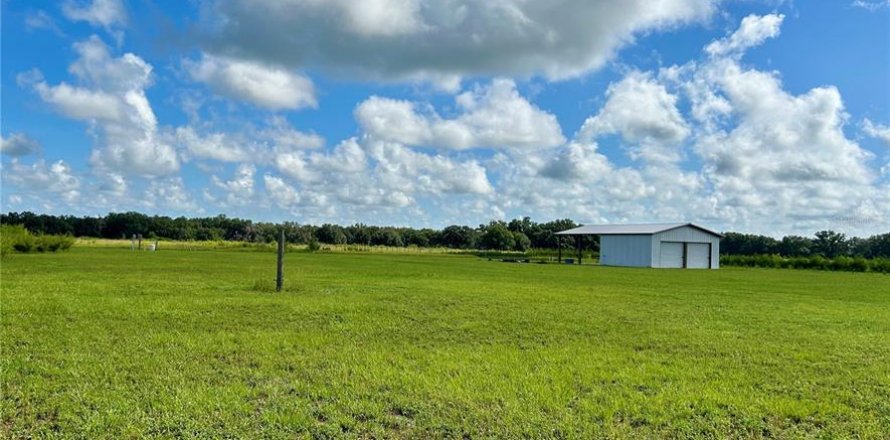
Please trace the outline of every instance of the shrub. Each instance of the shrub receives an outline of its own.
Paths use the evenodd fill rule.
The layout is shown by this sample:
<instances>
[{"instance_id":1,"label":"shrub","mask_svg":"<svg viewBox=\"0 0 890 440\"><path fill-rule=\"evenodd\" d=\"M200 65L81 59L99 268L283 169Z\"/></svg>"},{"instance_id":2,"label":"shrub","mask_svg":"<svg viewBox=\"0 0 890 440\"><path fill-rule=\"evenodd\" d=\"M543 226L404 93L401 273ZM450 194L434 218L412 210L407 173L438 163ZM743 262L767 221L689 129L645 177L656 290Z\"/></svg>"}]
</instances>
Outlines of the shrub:
<instances>
[{"instance_id":1,"label":"shrub","mask_svg":"<svg viewBox=\"0 0 890 440\"><path fill-rule=\"evenodd\" d=\"M13 249L18 252L25 253L29 252L34 249L35 241L33 236L28 235L26 236L19 237L18 241L14 242L12 245Z\"/></svg>"},{"instance_id":2,"label":"shrub","mask_svg":"<svg viewBox=\"0 0 890 440\"><path fill-rule=\"evenodd\" d=\"M884 258L879 258L870 260L869 261L869 269L874 272L878 272L883 273L890 274L890 259Z\"/></svg>"},{"instance_id":3,"label":"shrub","mask_svg":"<svg viewBox=\"0 0 890 440\"><path fill-rule=\"evenodd\" d=\"M852 260L851 266L851 270L858 272L864 272L868 271L869 267L868 260L862 257L857 257Z\"/></svg>"},{"instance_id":4,"label":"shrub","mask_svg":"<svg viewBox=\"0 0 890 440\"><path fill-rule=\"evenodd\" d=\"M68 250L74 243L74 238L70 236L56 235L33 235L21 225L2 225L0 228L0 254L6 255L13 251L22 253L26 253L34 251L41 252L55 252L61 250Z\"/></svg>"},{"instance_id":5,"label":"shrub","mask_svg":"<svg viewBox=\"0 0 890 440\"><path fill-rule=\"evenodd\" d=\"M320 250L321 248L319 241L314 238L311 238L308 243L307 250L310 252L316 252Z\"/></svg>"},{"instance_id":6,"label":"shrub","mask_svg":"<svg viewBox=\"0 0 890 440\"><path fill-rule=\"evenodd\" d=\"M20 252L30 252L34 246L34 238L22 225L3 225L0 228L0 241L2 241L2 254L5 255L13 251Z\"/></svg>"}]
</instances>

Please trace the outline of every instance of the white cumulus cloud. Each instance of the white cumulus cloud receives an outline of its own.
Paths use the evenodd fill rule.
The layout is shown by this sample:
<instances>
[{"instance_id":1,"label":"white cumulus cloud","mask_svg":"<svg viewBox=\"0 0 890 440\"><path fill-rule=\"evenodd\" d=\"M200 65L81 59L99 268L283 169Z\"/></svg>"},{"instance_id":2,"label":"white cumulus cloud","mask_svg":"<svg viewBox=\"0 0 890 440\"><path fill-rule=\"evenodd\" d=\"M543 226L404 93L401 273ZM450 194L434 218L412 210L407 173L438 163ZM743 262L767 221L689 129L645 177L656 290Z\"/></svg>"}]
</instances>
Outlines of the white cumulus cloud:
<instances>
[{"instance_id":1,"label":"white cumulus cloud","mask_svg":"<svg viewBox=\"0 0 890 440\"><path fill-rule=\"evenodd\" d=\"M286 69L272 65L222 56L217 56L205 53L199 61L186 61L186 67L193 79L207 83L215 92L230 98L250 103L269 110L290 110L318 106L313 83L309 78Z\"/></svg>"},{"instance_id":2,"label":"white cumulus cloud","mask_svg":"<svg viewBox=\"0 0 890 440\"><path fill-rule=\"evenodd\" d=\"M760 45L768 39L778 36L785 15L779 14L769 14L764 16L750 15L743 19L739 28L732 34L728 37L711 43L705 48L706 52L713 56L739 55L749 48Z\"/></svg>"},{"instance_id":3,"label":"white cumulus cloud","mask_svg":"<svg viewBox=\"0 0 890 440\"><path fill-rule=\"evenodd\" d=\"M43 160L39 160L30 165L22 164L14 158L8 165L4 166L2 176L5 183L24 193L31 193L40 196L48 195L59 196L67 203L74 203L79 199L81 183L79 178L75 176L69 164L61 160L48 164Z\"/></svg>"},{"instance_id":4,"label":"white cumulus cloud","mask_svg":"<svg viewBox=\"0 0 890 440\"><path fill-rule=\"evenodd\" d=\"M597 115L586 120L579 133L581 139L592 139L604 134L620 134L623 140L635 147L634 155L650 161L679 161L680 155L676 145L688 137L691 130L677 108L677 96L669 93L665 87L653 79L651 75L638 72L632 72L619 82L610 85L606 93L607 99L606 103Z\"/></svg>"},{"instance_id":5,"label":"white cumulus cloud","mask_svg":"<svg viewBox=\"0 0 890 440\"><path fill-rule=\"evenodd\" d=\"M879 140L889 147L890 147L890 126L875 123L867 118L863 120L861 127L864 133L869 136Z\"/></svg>"},{"instance_id":6,"label":"white cumulus cloud","mask_svg":"<svg viewBox=\"0 0 890 440\"><path fill-rule=\"evenodd\" d=\"M428 146L457 150L483 147L500 148L533 149L557 146L565 141L559 124L555 116L535 106L519 94L513 81L506 79L496 79L490 84L456 95L455 101L459 114L452 118L444 118L432 110L411 102L374 96L358 105L355 111L355 117L364 131L380 140L416 146Z\"/></svg>"},{"instance_id":7,"label":"white cumulus cloud","mask_svg":"<svg viewBox=\"0 0 890 440\"><path fill-rule=\"evenodd\" d=\"M144 175L166 175L179 169L179 160L172 146L162 140L158 133L158 123L144 90L151 84L151 66L139 57L130 53L117 58L112 57L107 46L95 35L86 40L75 44L74 48L80 57L70 66L69 70L83 86L74 86L64 83L55 86L47 84L37 72L27 76L20 82L30 83L41 98L65 116L88 121L96 138L97 143L90 160L97 168L117 173Z\"/></svg>"},{"instance_id":8,"label":"white cumulus cloud","mask_svg":"<svg viewBox=\"0 0 890 440\"><path fill-rule=\"evenodd\" d=\"M63 13L68 19L78 21L85 21L94 26L100 26L108 28L113 26L126 24L127 20L127 12L121 0L100 0L82 1L68 0L63 3L62 9Z\"/></svg>"}]
</instances>

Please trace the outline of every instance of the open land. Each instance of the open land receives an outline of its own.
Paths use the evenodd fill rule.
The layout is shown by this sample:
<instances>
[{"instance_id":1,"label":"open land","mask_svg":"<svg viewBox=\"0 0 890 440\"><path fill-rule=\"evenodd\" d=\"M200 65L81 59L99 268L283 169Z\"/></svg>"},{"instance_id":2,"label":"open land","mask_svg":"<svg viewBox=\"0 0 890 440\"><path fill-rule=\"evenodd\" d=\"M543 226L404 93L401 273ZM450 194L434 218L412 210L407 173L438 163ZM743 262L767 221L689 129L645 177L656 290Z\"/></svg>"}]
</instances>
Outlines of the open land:
<instances>
[{"instance_id":1,"label":"open land","mask_svg":"<svg viewBox=\"0 0 890 440\"><path fill-rule=\"evenodd\" d=\"M293 251L285 256L285 291L274 293L275 255L270 251L246 249L131 251L127 248L76 246L67 253L13 255L2 260L2 423L0 431L6 438L351 438L637 438L641 437L716 438L887 438L890 432L890 276L880 274L737 268L708 271L635 269L547 264L510 264L464 255Z\"/></svg>"}]
</instances>

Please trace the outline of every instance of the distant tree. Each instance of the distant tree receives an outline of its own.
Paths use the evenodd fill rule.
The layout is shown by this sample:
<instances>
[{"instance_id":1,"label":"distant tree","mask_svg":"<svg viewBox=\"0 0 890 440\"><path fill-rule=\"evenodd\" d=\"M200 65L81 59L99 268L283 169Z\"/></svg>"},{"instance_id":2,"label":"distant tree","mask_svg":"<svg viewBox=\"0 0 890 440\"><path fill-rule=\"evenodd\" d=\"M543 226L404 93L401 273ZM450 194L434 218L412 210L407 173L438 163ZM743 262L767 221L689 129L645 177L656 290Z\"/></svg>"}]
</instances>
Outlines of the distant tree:
<instances>
[{"instance_id":1,"label":"distant tree","mask_svg":"<svg viewBox=\"0 0 890 440\"><path fill-rule=\"evenodd\" d=\"M871 258L890 258L890 233L883 234L872 236L867 239L868 243L868 249L866 257Z\"/></svg>"},{"instance_id":2,"label":"distant tree","mask_svg":"<svg viewBox=\"0 0 890 440\"><path fill-rule=\"evenodd\" d=\"M503 222L494 222L484 227L484 231L480 239L480 244L483 249L496 250L509 250L514 248L515 242L513 235Z\"/></svg>"},{"instance_id":3,"label":"distant tree","mask_svg":"<svg viewBox=\"0 0 890 440\"><path fill-rule=\"evenodd\" d=\"M341 226L331 224L323 224L316 232L316 237L320 242L328 244L346 244L347 238Z\"/></svg>"},{"instance_id":4,"label":"distant tree","mask_svg":"<svg viewBox=\"0 0 890 440\"><path fill-rule=\"evenodd\" d=\"M516 231L517 232L512 232L514 244L513 249L517 251L524 252L528 250L531 246L531 240L524 233Z\"/></svg>"},{"instance_id":5,"label":"distant tree","mask_svg":"<svg viewBox=\"0 0 890 440\"><path fill-rule=\"evenodd\" d=\"M537 225L527 215L521 219L514 219L510 221L508 225L508 229L512 232L521 232L525 234L529 234Z\"/></svg>"},{"instance_id":6,"label":"distant tree","mask_svg":"<svg viewBox=\"0 0 890 440\"><path fill-rule=\"evenodd\" d=\"M476 247L478 233L473 229L467 226L452 225L444 228L440 235L440 239L441 245L451 248L462 249L468 249Z\"/></svg>"},{"instance_id":7,"label":"distant tree","mask_svg":"<svg viewBox=\"0 0 890 440\"><path fill-rule=\"evenodd\" d=\"M376 245L396 247L400 247L404 245L401 234L396 230L392 228L381 228L373 234L371 243Z\"/></svg>"},{"instance_id":8,"label":"distant tree","mask_svg":"<svg viewBox=\"0 0 890 440\"><path fill-rule=\"evenodd\" d=\"M791 235L793 236L785 236L778 245L778 251L782 256L791 257L809 256L812 251L813 243L810 238Z\"/></svg>"},{"instance_id":9,"label":"distant tree","mask_svg":"<svg viewBox=\"0 0 890 440\"><path fill-rule=\"evenodd\" d=\"M816 233L813 243L813 248L814 252L828 258L833 258L842 255L846 255L849 249L845 234L829 230L824 230Z\"/></svg>"},{"instance_id":10,"label":"distant tree","mask_svg":"<svg viewBox=\"0 0 890 440\"><path fill-rule=\"evenodd\" d=\"M346 228L351 230L352 240L351 242L355 244L366 245L370 245L372 237L372 230L366 225L359 223Z\"/></svg>"},{"instance_id":11,"label":"distant tree","mask_svg":"<svg viewBox=\"0 0 890 440\"><path fill-rule=\"evenodd\" d=\"M731 232L726 232L720 242L720 249L722 254L731 255L751 255L774 254L778 252L779 246L778 241L771 237L751 234L743 234Z\"/></svg>"},{"instance_id":12,"label":"distant tree","mask_svg":"<svg viewBox=\"0 0 890 440\"><path fill-rule=\"evenodd\" d=\"M409 228L402 232L402 237L405 245L411 245L419 247L429 247L432 241L431 238L433 234L433 230L427 229L416 230Z\"/></svg>"},{"instance_id":13,"label":"distant tree","mask_svg":"<svg viewBox=\"0 0 890 440\"><path fill-rule=\"evenodd\" d=\"M865 257L868 255L870 248L870 243L868 239L861 238L857 237L850 237L847 241L847 251L848 255L856 257Z\"/></svg>"}]
</instances>

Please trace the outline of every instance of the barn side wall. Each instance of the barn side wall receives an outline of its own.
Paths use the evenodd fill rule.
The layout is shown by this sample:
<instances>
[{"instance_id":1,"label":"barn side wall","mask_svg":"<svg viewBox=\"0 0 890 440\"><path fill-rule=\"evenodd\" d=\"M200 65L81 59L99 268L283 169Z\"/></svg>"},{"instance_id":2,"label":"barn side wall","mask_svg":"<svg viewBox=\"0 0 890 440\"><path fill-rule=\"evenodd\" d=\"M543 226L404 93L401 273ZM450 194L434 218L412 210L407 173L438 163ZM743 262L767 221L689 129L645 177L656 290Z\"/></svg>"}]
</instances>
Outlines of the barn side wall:
<instances>
[{"instance_id":1,"label":"barn side wall","mask_svg":"<svg viewBox=\"0 0 890 440\"><path fill-rule=\"evenodd\" d=\"M711 243L711 269L719 268L719 254L720 238L717 236L693 227L687 226L683 227L674 229L654 234L651 245L650 255L652 255L653 267L661 267L660 256L660 247L662 241L674 242Z\"/></svg>"},{"instance_id":2,"label":"barn side wall","mask_svg":"<svg viewBox=\"0 0 890 440\"><path fill-rule=\"evenodd\" d=\"M600 240L600 265L612 266L652 267L652 235L603 235Z\"/></svg>"}]
</instances>

